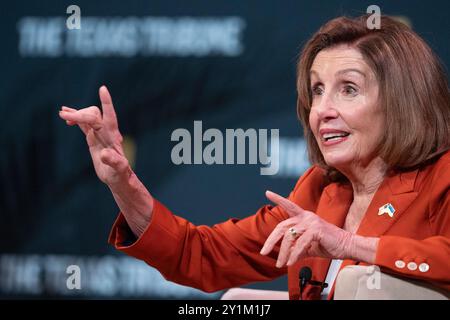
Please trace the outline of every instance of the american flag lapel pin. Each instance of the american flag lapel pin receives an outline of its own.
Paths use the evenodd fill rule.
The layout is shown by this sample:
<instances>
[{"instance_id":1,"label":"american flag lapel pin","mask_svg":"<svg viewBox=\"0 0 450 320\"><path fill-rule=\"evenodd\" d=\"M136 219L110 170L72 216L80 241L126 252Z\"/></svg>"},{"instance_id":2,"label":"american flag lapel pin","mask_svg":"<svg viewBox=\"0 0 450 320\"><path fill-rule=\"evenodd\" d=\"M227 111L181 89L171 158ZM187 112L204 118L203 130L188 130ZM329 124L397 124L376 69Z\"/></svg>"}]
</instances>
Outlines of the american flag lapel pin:
<instances>
[{"instance_id":1,"label":"american flag lapel pin","mask_svg":"<svg viewBox=\"0 0 450 320\"><path fill-rule=\"evenodd\" d=\"M387 203L379 208L378 215L380 216L386 213L392 218L394 216L395 210L395 209L391 203Z\"/></svg>"}]
</instances>

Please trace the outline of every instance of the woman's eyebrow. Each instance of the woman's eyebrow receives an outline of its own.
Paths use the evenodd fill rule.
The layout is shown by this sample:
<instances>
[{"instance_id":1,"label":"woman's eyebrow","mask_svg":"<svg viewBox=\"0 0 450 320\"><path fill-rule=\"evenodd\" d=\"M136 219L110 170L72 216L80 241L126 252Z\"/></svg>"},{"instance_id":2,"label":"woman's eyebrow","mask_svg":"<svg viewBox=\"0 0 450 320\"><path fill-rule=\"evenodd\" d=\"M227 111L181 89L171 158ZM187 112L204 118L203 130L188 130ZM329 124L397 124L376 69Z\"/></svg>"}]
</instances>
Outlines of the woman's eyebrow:
<instances>
[{"instance_id":1,"label":"woman's eyebrow","mask_svg":"<svg viewBox=\"0 0 450 320\"><path fill-rule=\"evenodd\" d=\"M362 71L358 69L354 68L345 68L347 69L343 69L336 72L335 76L339 76L347 73L354 72L358 73L364 77L365 78L366 78L366 74ZM310 76L314 76L319 79L320 79L319 73L315 70L311 70L310 72Z\"/></svg>"},{"instance_id":2,"label":"woman's eyebrow","mask_svg":"<svg viewBox=\"0 0 450 320\"><path fill-rule=\"evenodd\" d=\"M354 72L358 73L364 77L365 78L366 78L366 74L360 70L355 68L346 68L348 69L339 70L335 75L337 76L352 72Z\"/></svg>"}]
</instances>

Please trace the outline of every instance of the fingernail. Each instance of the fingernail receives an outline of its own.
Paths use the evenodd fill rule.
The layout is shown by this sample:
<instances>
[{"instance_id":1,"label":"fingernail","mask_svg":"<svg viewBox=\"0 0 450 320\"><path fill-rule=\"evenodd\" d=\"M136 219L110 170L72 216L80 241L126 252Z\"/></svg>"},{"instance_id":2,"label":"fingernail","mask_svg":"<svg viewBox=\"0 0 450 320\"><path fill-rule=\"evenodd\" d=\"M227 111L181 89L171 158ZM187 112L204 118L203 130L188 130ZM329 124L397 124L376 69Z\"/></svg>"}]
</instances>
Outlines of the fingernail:
<instances>
[{"instance_id":1,"label":"fingernail","mask_svg":"<svg viewBox=\"0 0 450 320\"><path fill-rule=\"evenodd\" d=\"M282 265L281 264L279 261L277 261L276 266L277 268L281 268Z\"/></svg>"}]
</instances>

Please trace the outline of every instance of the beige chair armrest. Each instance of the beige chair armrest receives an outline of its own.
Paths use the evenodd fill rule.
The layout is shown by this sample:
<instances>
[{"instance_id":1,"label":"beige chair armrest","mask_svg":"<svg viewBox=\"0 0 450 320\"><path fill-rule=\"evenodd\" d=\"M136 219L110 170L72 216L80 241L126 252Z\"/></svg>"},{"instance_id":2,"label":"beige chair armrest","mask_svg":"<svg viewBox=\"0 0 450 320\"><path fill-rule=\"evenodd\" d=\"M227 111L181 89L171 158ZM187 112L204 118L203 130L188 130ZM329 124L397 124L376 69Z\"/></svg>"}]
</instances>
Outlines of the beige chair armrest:
<instances>
[{"instance_id":1,"label":"beige chair armrest","mask_svg":"<svg viewBox=\"0 0 450 320\"><path fill-rule=\"evenodd\" d=\"M289 300L289 295L287 291L260 290L253 289L237 288L232 288L227 291L221 298L221 300Z\"/></svg>"},{"instance_id":2,"label":"beige chair armrest","mask_svg":"<svg viewBox=\"0 0 450 320\"><path fill-rule=\"evenodd\" d=\"M378 268L374 266L348 266L340 271L336 279L334 298L336 300L439 300L446 300L450 299L450 292L439 289L421 281L397 277L380 272ZM261 290L238 288L231 288L221 298L221 300L285 300L289 299L289 295L287 291L281 291Z\"/></svg>"},{"instance_id":3,"label":"beige chair armrest","mask_svg":"<svg viewBox=\"0 0 450 320\"><path fill-rule=\"evenodd\" d=\"M334 299L339 300L368 300L372 299L379 300L443 300L450 299L450 293L432 286L421 281L397 277L380 272L378 267L374 266L348 266L340 271L336 279Z\"/></svg>"}]
</instances>

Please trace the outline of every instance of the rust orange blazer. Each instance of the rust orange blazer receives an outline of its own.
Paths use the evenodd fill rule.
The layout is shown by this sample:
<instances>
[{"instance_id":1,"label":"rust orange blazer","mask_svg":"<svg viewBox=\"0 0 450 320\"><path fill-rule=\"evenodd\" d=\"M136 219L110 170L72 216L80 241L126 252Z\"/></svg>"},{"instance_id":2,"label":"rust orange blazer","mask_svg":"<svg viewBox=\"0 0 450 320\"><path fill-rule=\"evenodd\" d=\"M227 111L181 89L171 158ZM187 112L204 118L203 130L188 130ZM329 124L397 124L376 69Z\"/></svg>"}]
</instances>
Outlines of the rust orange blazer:
<instances>
[{"instance_id":1,"label":"rust orange blazer","mask_svg":"<svg viewBox=\"0 0 450 320\"><path fill-rule=\"evenodd\" d=\"M117 219L112 229L109 240L117 249L144 261L159 270L166 279L209 292L242 285L250 282L270 280L287 273L290 299L299 299L298 273L301 267L308 266L313 270L313 280L324 282L331 260L323 258L307 258L288 268L275 268L279 247L268 256L261 256L259 252L267 238L276 225L289 217L281 208L268 205L262 207L253 215L242 220L234 219L212 226L196 226L184 219L175 215L156 199L152 219L139 239L134 238L122 214ZM360 236L380 237L375 263L385 272L426 281L450 291L450 152L446 152L434 162L416 170L386 177L375 194L357 231ZM304 173L297 183L289 198L303 208L312 211L330 223L343 227L346 215L352 202L352 188L348 185L333 183L324 186L324 172L314 165ZM303 299L320 299L320 288L307 285L303 293ZM386 214L378 216L378 208L390 202L396 210L393 217ZM344 260L341 268L351 264L360 264L358 261Z\"/></svg>"}]
</instances>

